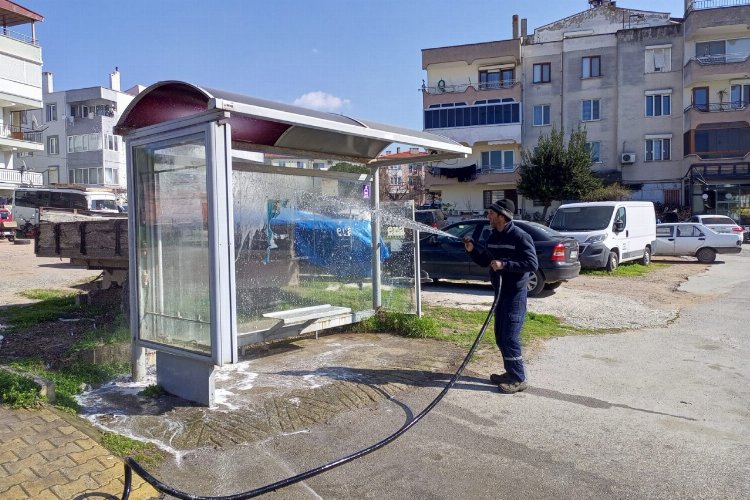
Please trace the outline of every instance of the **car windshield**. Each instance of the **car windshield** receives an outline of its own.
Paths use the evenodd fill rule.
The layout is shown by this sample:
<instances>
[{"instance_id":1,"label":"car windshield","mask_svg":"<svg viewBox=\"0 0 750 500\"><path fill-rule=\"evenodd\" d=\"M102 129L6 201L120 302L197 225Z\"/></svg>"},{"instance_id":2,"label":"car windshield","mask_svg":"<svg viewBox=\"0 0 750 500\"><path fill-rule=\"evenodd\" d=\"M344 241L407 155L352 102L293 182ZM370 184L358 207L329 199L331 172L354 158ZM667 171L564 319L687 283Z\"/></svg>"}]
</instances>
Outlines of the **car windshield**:
<instances>
[{"instance_id":1,"label":"car windshield","mask_svg":"<svg viewBox=\"0 0 750 500\"><path fill-rule=\"evenodd\" d=\"M459 239L463 238L463 237L472 233L475 227L475 224L454 224L456 225L448 226L443 231ZM447 238L442 236L439 238Z\"/></svg>"},{"instance_id":2,"label":"car windshield","mask_svg":"<svg viewBox=\"0 0 750 500\"><path fill-rule=\"evenodd\" d=\"M731 218L724 216L714 216L710 217L701 217L701 223L706 224L726 224L737 225Z\"/></svg>"},{"instance_id":3,"label":"car windshield","mask_svg":"<svg viewBox=\"0 0 750 500\"><path fill-rule=\"evenodd\" d=\"M533 230L534 229L544 234L549 237L556 238L566 238L566 236L551 228L539 223L525 221L524 223L520 224L521 228L525 230L528 228Z\"/></svg>"},{"instance_id":4,"label":"car windshield","mask_svg":"<svg viewBox=\"0 0 750 500\"><path fill-rule=\"evenodd\" d=\"M588 206L584 207L568 207L558 209L550 225L551 228L558 231L580 231L601 230L608 227L611 219L614 208L613 206Z\"/></svg>"},{"instance_id":5,"label":"car windshield","mask_svg":"<svg viewBox=\"0 0 750 500\"><path fill-rule=\"evenodd\" d=\"M91 210L117 210L117 205L115 200L96 199L91 201Z\"/></svg>"}]
</instances>

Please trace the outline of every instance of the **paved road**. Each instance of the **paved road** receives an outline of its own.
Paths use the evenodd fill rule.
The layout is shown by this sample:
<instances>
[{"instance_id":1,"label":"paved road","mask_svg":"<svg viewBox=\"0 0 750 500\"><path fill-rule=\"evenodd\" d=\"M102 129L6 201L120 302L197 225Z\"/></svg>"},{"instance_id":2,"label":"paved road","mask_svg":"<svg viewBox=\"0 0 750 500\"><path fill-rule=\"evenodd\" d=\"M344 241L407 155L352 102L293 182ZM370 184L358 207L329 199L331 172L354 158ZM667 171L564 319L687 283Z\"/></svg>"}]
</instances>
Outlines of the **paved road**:
<instances>
[{"instance_id":1,"label":"paved road","mask_svg":"<svg viewBox=\"0 0 750 500\"><path fill-rule=\"evenodd\" d=\"M551 339L529 367L532 387L524 393L507 397L485 382L486 373L474 367L437 408L402 438L373 454L281 491L279 498L685 498L750 499L750 327L750 254L726 257L725 263L712 266L707 274L690 280L684 288L692 294L720 294L682 310L677 321L666 327L616 334ZM172 484L196 493L230 493L279 479L335 459L385 437L438 393L436 388L420 388L369 408L341 413L326 424L222 450L207 450L181 455L179 463L164 470Z\"/></svg>"}]
</instances>

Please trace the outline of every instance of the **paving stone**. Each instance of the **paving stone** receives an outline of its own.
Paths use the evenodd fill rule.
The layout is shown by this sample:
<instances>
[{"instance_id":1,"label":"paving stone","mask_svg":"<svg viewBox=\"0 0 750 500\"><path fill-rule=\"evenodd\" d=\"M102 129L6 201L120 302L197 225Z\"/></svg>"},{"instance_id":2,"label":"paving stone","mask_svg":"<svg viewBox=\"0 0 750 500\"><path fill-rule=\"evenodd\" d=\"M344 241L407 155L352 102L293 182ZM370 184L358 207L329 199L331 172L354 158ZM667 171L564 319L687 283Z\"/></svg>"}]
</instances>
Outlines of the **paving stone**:
<instances>
[{"instance_id":1,"label":"paving stone","mask_svg":"<svg viewBox=\"0 0 750 500\"><path fill-rule=\"evenodd\" d=\"M97 460L91 460L89 461L74 467L61 469L62 473L71 480L74 481L84 477L91 477L92 474L104 470L105 466Z\"/></svg>"},{"instance_id":2,"label":"paving stone","mask_svg":"<svg viewBox=\"0 0 750 500\"><path fill-rule=\"evenodd\" d=\"M20 484L24 490L33 498L37 498L44 490L48 490L53 486L66 484L69 480L57 470L53 470L32 480L26 481ZM52 495L51 491L48 492Z\"/></svg>"},{"instance_id":3,"label":"paving stone","mask_svg":"<svg viewBox=\"0 0 750 500\"><path fill-rule=\"evenodd\" d=\"M0 493L2 493L2 498L5 500L25 500L29 498L28 494L18 485L14 485L9 489L5 491L0 490ZM0 488L2 488L2 483L0 483Z\"/></svg>"},{"instance_id":4,"label":"paving stone","mask_svg":"<svg viewBox=\"0 0 750 500\"><path fill-rule=\"evenodd\" d=\"M80 447L73 442L68 442L54 448L55 449L40 452L41 456L45 459L51 461L62 456L66 456L71 453L78 452L82 451ZM50 440L54 445L54 439Z\"/></svg>"}]
</instances>

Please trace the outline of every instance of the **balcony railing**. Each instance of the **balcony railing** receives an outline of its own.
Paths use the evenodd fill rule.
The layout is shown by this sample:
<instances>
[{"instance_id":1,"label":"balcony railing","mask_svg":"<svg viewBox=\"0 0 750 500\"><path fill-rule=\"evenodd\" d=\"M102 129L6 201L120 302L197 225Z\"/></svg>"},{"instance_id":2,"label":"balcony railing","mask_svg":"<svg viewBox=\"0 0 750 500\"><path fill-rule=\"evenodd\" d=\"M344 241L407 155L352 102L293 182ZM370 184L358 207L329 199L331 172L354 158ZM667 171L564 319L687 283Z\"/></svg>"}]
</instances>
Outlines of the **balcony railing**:
<instances>
[{"instance_id":1,"label":"balcony railing","mask_svg":"<svg viewBox=\"0 0 750 500\"><path fill-rule=\"evenodd\" d=\"M39 186L43 185L43 177L41 173L37 172L24 171L5 169L0 169L0 182L9 183L19 185L28 185Z\"/></svg>"},{"instance_id":2,"label":"balcony railing","mask_svg":"<svg viewBox=\"0 0 750 500\"><path fill-rule=\"evenodd\" d=\"M688 12L692 10L698 10L727 7L732 7L750 5L750 0L692 0L689 4L687 10Z\"/></svg>"},{"instance_id":3,"label":"balcony railing","mask_svg":"<svg viewBox=\"0 0 750 500\"><path fill-rule=\"evenodd\" d=\"M0 138L8 138L40 143L42 142L42 132L14 125L2 125L0 128Z\"/></svg>"},{"instance_id":4,"label":"balcony railing","mask_svg":"<svg viewBox=\"0 0 750 500\"><path fill-rule=\"evenodd\" d=\"M683 112L687 112L691 109L700 112L707 113L722 112L741 111L747 109L749 103L745 101L733 101L725 103L697 104L692 104L685 108Z\"/></svg>"},{"instance_id":5,"label":"balcony railing","mask_svg":"<svg viewBox=\"0 0 750 500\"><path fill-rule=\"evenodd\" d=\"M730 53L726 54L718 54L698 56L691 58L703 66L708 65L713 65L737 63L745 62L750 56L748 53Z\"/></svg>"},{"instance_id":6,"label":"balcony railing","mask_svg":"<svg viewBox=\"0 0 750 500\"><path fill-rule=\"evenodd\" d=\"M440 84L444 80L441 80L437 86L428 86L424 85L418 90L431 95L438 95L448 93L463 93L470 87L479 90L486 90L509 89L521 84L520 80L504 80L499 82L483 83L473 83L452 85Z\"/></svg>"},{"instance_id":7,"label":"balcony railing","mask_svg":"<svg viewBox=\"0 0 750 500\"><path fill-rule=\"evenodd\" d=\"M2 28L0 31L0 36L2 36L35 46L39 46L38 41L27 35L21 33L15 32L6 28Z\"/></svg>"}]
</instances>

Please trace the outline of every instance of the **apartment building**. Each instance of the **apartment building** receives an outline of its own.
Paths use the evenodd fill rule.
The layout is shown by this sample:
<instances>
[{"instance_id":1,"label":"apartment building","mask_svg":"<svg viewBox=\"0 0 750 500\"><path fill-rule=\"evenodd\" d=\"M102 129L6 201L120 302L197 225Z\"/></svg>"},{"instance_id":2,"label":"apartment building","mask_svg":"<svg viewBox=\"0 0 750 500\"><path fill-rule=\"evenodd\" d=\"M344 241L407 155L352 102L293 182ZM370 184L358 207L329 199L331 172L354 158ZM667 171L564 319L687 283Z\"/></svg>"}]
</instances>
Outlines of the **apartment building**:
<instances>
[{"instance_id":1,"label":"apartment building","mask_svg":"<svg viewBox=\"0 0 750 500\"><path fill-rule=\"evenodd\" d=\"M661 202L673 206L690 206L694 212L717 211L739 217L748 209L748 173L750 73L747 28L750 18L750 0L685 0L685 18L674 18L668 13L622 8L608 0L588 0L589 9L540 27L527 36L525 21L513 16L513 38L509 40L422 50L422 63L428 77L423 85L424 127L475 148L473 157L459 165L433 165L426 179L427 188L462 210L481 211L498 197L512 198L523 215L541 210L532 200L525 200L514 191L521 150L533 148L541 135L548 135L554 125L568 135L578 127L586 127L593 162L592 169L608 181L618 181L632 188L634 198ZM518 116L512 112L491 115L487 110L493 105L521 107ZM462 116L482 105L486 110L474 122Z\"/></svg>"},{"instance_id":2,"label":"apartment building","mask_svg":"<svg viewBox=\"0 0 750 500\"><path fill-rule=\"evenodd\" d=\"M42 104L41 75L42 60L41 49L36 36L36 23L44 20L42 16L11 1L0 0L0 199L0 203L4 203L11 199L15 187L24 184L41 185L41 176L27 172L23 160L18 157L27 153L42 151L43 147L37 125L29 111L41 108Z\"/></svg>"},{"instance_id":3,"label":"apartment building","mask_svg":"<svg viewBox=\"0 0 750 500\"><path fill-rule=\"evenodd\" d=\"M425 180L430 197L451 203L459 211L473 212L488 207L493 201L505 197L516 198L517 168L520 161L522 134L521 37L515 36L509 40L427 49L422 50L422 67L427 73L427 81L423 84L424 129L447 137L473 148L473 153L466 159L453 161L449 164L438 163L432 166ZM514 31L518 31L518 17L514 21Z\"/></svg>"},{"instance_id":4,"label":"apartment building","mask_svg":"<svg viewBox=\"0 0 750 500\"><path fill-rule=\"evenodd\" d=\"M126 189L126 156L121 137L113 133L113 129L123 111L143 87L138 85L124 92L120 90L120 71L116 68L109 76L109 87L93 87L60 91L54 91L54 81L52 72L43 72L42 79L43 109L34 112L35 119L44 126L40 137L45 150L41 153L33 153L25 159L28 168L43 175L44 185L69 184L79 184L109 187L125 194Z\"/></svg>"},{"instance_id":5,"label":"apartment building","mask_svg":"<svg viewBox=\"0 0 750 500\"><path fill-rule=\"evenodd\" d=\"M385 151L379 159L392 163L380 170L380 184L382 192L381 199L400 200L414 200L415 205L419 206L425 203L426 195L424 188L425 162L414 162L414 157L424 157L425 151L413 147L403 151L398 146L395 151Z\"/></svg>"},{"instance_id":6,"label":"apartment building","mask_svg":"<svg viewBox=\"0 0 750 500\"><path fill-rule=\"evenodd\" d=\"M684 30L683 78L684 140L687 193L695 212L704 204L706 211L729 214L744 225L750 225L750 31L750 1L733 0L697 0L686 2Z\"/></svg>"}]
</instances>

